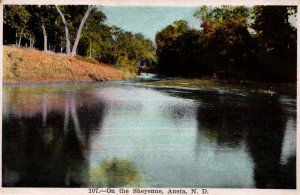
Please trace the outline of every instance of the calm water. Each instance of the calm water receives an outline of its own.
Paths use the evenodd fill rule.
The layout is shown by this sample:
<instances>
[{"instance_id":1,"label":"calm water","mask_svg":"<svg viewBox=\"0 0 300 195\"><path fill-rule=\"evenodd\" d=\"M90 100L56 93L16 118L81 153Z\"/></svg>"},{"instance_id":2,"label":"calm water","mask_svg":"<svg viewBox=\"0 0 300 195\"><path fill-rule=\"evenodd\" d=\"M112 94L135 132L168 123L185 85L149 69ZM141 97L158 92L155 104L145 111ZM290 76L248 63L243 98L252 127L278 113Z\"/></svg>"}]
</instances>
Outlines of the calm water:
<instances>
[{"instance_id":1,"label":"calm water","mask_svg":"<svg viewBox=\"0 0 300 195\"><path fill-rule=\"evenodd\" d=\"M191 90L176 88L157 88L122 82L99 83L12 85L4 86L3 97L3 186L84 187L181 187L264 188L296 188L296 99L294 94L273 95L244 90L243 92L232 90Z\"/></svg>"}]
</instances>

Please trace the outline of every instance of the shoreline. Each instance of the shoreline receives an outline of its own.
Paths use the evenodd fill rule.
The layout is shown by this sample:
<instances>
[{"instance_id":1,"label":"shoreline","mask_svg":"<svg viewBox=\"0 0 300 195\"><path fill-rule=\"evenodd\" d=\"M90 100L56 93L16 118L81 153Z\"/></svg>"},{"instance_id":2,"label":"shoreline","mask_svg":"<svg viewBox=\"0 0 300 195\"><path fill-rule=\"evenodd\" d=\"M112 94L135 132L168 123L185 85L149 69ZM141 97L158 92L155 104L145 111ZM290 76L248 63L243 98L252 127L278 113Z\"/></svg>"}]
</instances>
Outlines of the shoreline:
<instances>
[{"instance_id":1,"label":"shoreline","mask_svg":"<svg viewBox=\"0 0 300 195\"><path fill-rule=\"evenodd\" d=\"M63 84L68 83L72 84L77 83L95 83L112 82L125 81L129 78L123 78L125 79L117 80L105 80L101 81L85 80L77 80L69 81L71 80L59 81L31 81L13 82L2 82L3 85L34 85L53 84Z\"/></svg>"},{"instance_id":2,"label":"shoreline","mask_svg":"<svg viewBox=\"0 0 300 195\"><path fill-rule=\"evenodd\" d=\"M3 84L18 83L40 83L63 82L82 82L89 81L91 82L96 81L98 82L114 80L123 80L134 77L133 73L127 72L111 66L98 62L93 63L81 60L75 57L71 57L55 53L16 47L12 46L3 46Z\"/></svg>"},{"instance_id":3,"label":"shoreline","mask_svg":"<svg viewBox=\"0 0 300 195\"><path fill-rule=\"evenodd\" d=\"M246 85L244 86L259 85L297 85L297 82L268 82L258 81L236 80L226 80L208 79L196 78L174 77L168 77L164 78L160 78L156 80L147 79L139 81L142 83L146 85L150 83L151 84L157 83L158 84L164 82L169 83L173 82L186 81L196 81L196 83L202 82L203 84L206 83L212 83L224 85ZM5 85L24 84L49 84L54 83L58 84L63 83L93 83L112 82L125 81L127 80L139 78L135 76L128 76L121 79L105 79L97 81L95 80L54 80L48 81L50 80L40 81L4 81L4 78L1 84Z\"/></svg>"}]
</instances>

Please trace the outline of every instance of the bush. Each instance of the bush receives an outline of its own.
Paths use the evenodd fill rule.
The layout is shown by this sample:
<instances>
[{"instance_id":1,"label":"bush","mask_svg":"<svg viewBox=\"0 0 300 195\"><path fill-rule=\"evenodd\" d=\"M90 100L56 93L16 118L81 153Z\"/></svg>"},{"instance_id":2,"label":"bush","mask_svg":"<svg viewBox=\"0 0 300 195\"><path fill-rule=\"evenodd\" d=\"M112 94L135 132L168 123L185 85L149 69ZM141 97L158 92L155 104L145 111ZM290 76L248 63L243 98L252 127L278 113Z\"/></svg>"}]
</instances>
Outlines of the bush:
<instances>
[{"instance_id":1,"label":"bush","mask_svg":"<svg viewBox=\"0 0 300 195\"><path fill-rule=\"evenodd\" d=\"M82 61L87 62L94 64L100 64L99 61L91 57L81 56L76 56L75 58Z\"/></svg>"}]
</instances>

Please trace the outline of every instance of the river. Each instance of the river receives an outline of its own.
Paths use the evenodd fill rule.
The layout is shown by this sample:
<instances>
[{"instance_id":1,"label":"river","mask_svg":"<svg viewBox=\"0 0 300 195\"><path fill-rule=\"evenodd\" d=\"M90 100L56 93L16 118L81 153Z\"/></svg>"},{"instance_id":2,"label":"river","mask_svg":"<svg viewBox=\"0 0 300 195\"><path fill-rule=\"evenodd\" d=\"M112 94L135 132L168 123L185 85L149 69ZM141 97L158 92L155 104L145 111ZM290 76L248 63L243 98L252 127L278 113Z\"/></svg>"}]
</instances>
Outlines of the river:
<instances>
[{"instance_id":1,"label":"river","mask_svg":"<svg viewBox=\"0 0 300 195\"><path fill-rule=\"evenodd\" d=\"M135 187L239 188L296 188L296 95L264 93L245 89L241 91L221 89L208 90L177 87L154 87L135 81L121 81L117 82L87 83L59 83L3 85L3 165L3 186L12 187L22 186L27 187Z\"/></svg>"}]
</instances>

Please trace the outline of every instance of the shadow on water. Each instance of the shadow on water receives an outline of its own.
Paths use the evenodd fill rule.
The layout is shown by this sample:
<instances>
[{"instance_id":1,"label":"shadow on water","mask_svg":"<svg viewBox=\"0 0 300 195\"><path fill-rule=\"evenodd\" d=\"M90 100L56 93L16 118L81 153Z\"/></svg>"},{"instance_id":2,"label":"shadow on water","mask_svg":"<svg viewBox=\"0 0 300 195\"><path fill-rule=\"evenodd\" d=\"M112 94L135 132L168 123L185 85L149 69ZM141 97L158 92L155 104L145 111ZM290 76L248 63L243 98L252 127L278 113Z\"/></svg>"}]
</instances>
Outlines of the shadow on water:
<instances>
[{"instance_id":1,"label":"shadow on water","mask_svg":"<svg viewBox=\"0 0 300 195\"><path fill-rule=\"evenodd\" d=\"M7 187L11 186L38 187L74 187L85 186L88 181L89 173L88 159L90 147L89 142L91 134L91 130L98 130L101 125L103 119L105 107L99 98L96 102L89 94L76 94L73 92L67 92L58 96L54 94L41 93L38 99L32 100L35 96L29 93L27 94L23 93L16 97L13 91L11 93L5 94L12 98L11 106L9 110L5 110L6 115L3 118L3 159L2 176L3 186ZM24 100L21 95L28 95L28 99ZM29 111L24 113L23 109ZM16 87L15 90L20 90Z\"/></svg>"}]
</instances>

